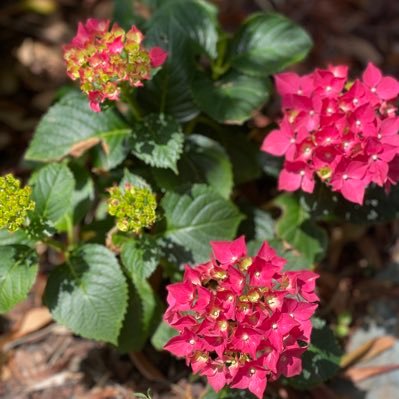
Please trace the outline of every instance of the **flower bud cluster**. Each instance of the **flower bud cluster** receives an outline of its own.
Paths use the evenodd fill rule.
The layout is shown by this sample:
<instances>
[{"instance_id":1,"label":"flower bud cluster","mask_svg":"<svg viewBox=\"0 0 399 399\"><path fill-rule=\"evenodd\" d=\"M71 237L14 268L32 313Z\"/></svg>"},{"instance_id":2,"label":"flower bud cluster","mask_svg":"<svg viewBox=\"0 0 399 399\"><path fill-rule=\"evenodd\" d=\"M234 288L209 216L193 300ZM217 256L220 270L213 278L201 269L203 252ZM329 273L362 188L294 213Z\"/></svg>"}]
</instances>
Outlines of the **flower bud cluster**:
<instances>
[{"instance_id":1,"label":"flower bud cluster","mask_svg":"<svg viewBox=\"0 0 399 399\"><path fill-rule=\"evenodd\" d=\"M301 188L305 192L313 192L316 175L334 191L340 192L347 200L362 205L366 188L372 183L388 189L399 181L399 119L394 102L398 100L399 82L392 77L383 76L378 68L369 63L360 80L348 81L348 68L344 66L331 66L327 69L317 69L313 73L303 76L290 72L275 75L277 90L282 98L283 117L278 128L267 135L262 146L262 150L277 156L285 156L284 166L279 176L279 190L294 191Z\"/></svg>"},{"instance_id":2,"label":"flower bud cluster","mask_svg":"<svg viewBox=\"0 0 399 399\"><path fill-rule=\"evenodd\" d=\"M164 348L177 356L186 358L187 364L191 365L193 371L207 378L210 385L217 391L227 385L233 388L248 389L258 397L262 398L268 381L274 381L282 375L289 377L299 374L302 370L301 355L307 349L312 329L311 318L317 307L318 298L315 292L315 281L318 275L310 271L283 271L286 260L277 256L274 250L265 241L255 257L248 257L244 236L230 242L212 242L213 256L209 262L192 267L186 266L183 281L169 285L167 301L169 306L164 317L165 321L180 333L171 339Z\"/></svg>"},{"instance_id":3,"label":"flower bud cluster","mask_svg":"<svg viewBox=\"0 0 399 399\"><path fill-rule=\"evenodd\" d=\"M108 213L111 215L116 217L116 225L119 230L125 232L131 231L137 233L139 233L141 229L152 226L156 220L156 210L157 204L155 195L147 188L136 187L128 183L124 186L124 190L116 186L108 189L110 196L108 200Z\"/></svg>"},{"instance_id":4,"label":"flower bud cluster","mask_svg":"<svg viewBox=\"0 0 399 399\"><path fill-rule=\"evenodd\" d=\"M119 99L121 92L121 83L126 82L129 86L136 87L142 86L142 81L150 79L151 69L161 66L164 62L167 55L161 48L157 47L147 50L142 46L143 34L134 26L126 33L116 22L110 30L110 20L104 20L88 19L85 24L79 23L77 34L70 43L64 46L64 58L67 64L67 75L74 80L79 79L81 90L88 95L92 111L101 112L100 104L107 100L115 101Z\"/></svg>"},{"instance_id":5,"label":"flower bud cluster","mask_svg":"<svg viewBox=\"0 0 399 399\"><path fill-rule=\"evenodd\" d=\"M20 181L16 179L13 175L7 173L7 175L0 177L0 228L4 228L13 232L19 229L25 222L28 212L35 208L35 203L31 199L32 190L30 186L25 186L24 188L20 188Z\"/></svg>"}]
</instances>

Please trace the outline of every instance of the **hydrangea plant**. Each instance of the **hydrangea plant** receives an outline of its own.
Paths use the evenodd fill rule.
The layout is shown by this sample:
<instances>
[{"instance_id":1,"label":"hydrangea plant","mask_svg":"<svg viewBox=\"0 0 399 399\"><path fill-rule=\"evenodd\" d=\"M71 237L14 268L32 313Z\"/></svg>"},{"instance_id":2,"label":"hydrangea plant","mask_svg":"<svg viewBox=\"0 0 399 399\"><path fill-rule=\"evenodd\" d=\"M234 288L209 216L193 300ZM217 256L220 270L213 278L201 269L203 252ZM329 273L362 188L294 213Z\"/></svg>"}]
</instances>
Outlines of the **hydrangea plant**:
<instances>
[{"instance_id":1,"label":"hydrangea plant","mask_svg":"<svg viewBox=\"0 0 399 399\"><path fill-rule=\"evenodd\" d=\"M218 21L216 8L205 0L162 0L152 3L147 21L130 10L126 2L116 1L115 21L90 19L78 25L76 36L63 48L67 74L78 86L64 88L38 125L24 156L33 173L24 189L11 175L0 178L0 312L6 312L28 295L38 272L37 242L49 251L56 251L62 264L51 266L43 299L54 319L82 337L108 342L122 352L141 351L147 344L186 359L187 364L210 383L209 395L228 395L227 388L247 389L261 399L267 392L266 386L278 379L303 390L326 381L339 371L340 349L326 323L314 316L318 303L315 269L326 253L328 234L319 224L319 204L335 223L341 221L340 211L351 205L350 217L368 211L377 185L379 200L373 204L373 222L398 216L398 120L396 109L398 83L370 63L360 80L353 80L345 66L332 66L301 76L285 70L304 58L313 44L308 34L292 21L276 13L259 13L249 16L234 34L224 32ZM277 127L251 132L251 117L265 107L273 92L273 82L282 98L283 116ZM261 171L276 175L271 157L265 159L265 152L285 157L284 167L279 171L278 188L289 193L277 194ZM319 195L320 185L328 190L326 198ZM301 188L308 196L291 192Z\"/></svg>"}]
</instances>

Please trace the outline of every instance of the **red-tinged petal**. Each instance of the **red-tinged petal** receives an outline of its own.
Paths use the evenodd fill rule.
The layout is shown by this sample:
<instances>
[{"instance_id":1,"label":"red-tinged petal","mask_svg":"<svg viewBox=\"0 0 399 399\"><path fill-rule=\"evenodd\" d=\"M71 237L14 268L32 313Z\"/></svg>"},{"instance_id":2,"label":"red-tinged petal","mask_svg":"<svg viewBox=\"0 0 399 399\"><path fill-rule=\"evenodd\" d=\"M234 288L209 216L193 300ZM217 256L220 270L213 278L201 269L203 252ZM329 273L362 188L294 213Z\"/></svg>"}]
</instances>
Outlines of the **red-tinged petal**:
<instances>
[{"instance_id":1,"label":"red-tinged petal","mask_svg":"<svg viewBox=\"0 0 399 399\"><path fill-rule=\"evenodd\" d=\"M349 177L348 181L353 181L351 180L355 179L359 180L363 178L367 170L367 166L368 165L363 162L358 161L354 161L349 163L346 169L346 173Z\"/></svg>"},{"instance_id":2,"label":"red-tinged petal","mask_svg":"<svg viewBox=\"0 0 399 399\"><path fill-rule=\"evenodd\" d=\"M186 264L185 266L185 270L183 278L183 281L188 282L195 285L201 285L201 276L199 272L195 269L190 266L191 265Z\"/></svg>"},{"instance_id":3,"label":"red-tinged petal","mask_svg":"<svg viewBox=\"0 0 399 399\"><path fill-rule=\"evenodd\" d=\"M281 95L279 96L284 96L288 94L298 94L297 92L299 89L299 82L300 78L296 73L290 72L283 72L285 73L281 73L274 76L276 88L278 93Z\"/></svg>"},{"instance_id":4,"label":"red-tinged petal","mask_svg":"<svg viewBox=\"0 0 399 399\"><path fill-rule=\"evenodd\" d=\"M350 180L343 181L342 187L341 188L341 192L344 197L345 198L350 201L356 203L360 205L362 205L364 200L365 188L366 186L364 182L359 180L350 179Z\"/></svg>"},{"instance_id":5,"label":"red-tinged petal","mask_svg":"<svg viewBox=\"0 0 399 399\"><path fill-rule=\"evenodd\" d=\"M266 261L270 262L277 268L281 271L287 261L283 258L278 256L277 255L276 251L271 247L267 241L264 241L256 256Z\"/></svg>"},{"instance_id":6,"label":"red-tinged petal","mask_svg":"<svg viewBox=\"0 0 399 399\"><path fill-rule=\"evenodd\" d=\"M241 236L233 241L211 241L210 244L212 248L213 253L217 261L223 264L234 262L241 257L245 257L247 252L245 240L245 236Z\"/></svg>"},{"instance_id":7,"label":"red-tinged petal","mask_svg":"<svg viewBox=\"0 0 399 399\"><path fill-rule=\"evenodd\" d=\"M167 301L170 306L183 310L190 309L191 305L191 302L194 298L194 286L188 282L180 282L178 283L171 284L167 286L168 294Z\"/></svg>"},{"instance_id":8,"label":"red-tinged petal","mask_svg":"<svg viewBox=\"0 0 399 399\"><path fill-rule=\"evenodd\" d=\"M209 304L211 300L212 295L211 294L206 288L200 286L196 286L196 297L194 305L192 306L192 310L199 312L203 311Z\"/></svg>"},{"instance_id":9,"label":"red-tinged petal","mask_svg":"<svg viewBox=\"0 0 399 399\"><path fill-rule=\"evenodd\" d=\"M89 104L92 111L97 112L101 112L101 108L99 103L95 101L89 101Z\"/></svg>"},{"instance_id":10,"label":"red-tinged petal","mask_svg":"<svg viewBox=\"0 0 399 399\"><path fill-rule=\"evenodd\" d=\"M230 290L236 294L237 295L241 295L242 291L244 287L245 279L245 277L240 271L233 267L228 268L228 276L226 280L222 284L224 289Z\"/></svg>"},{"instance_id":11,"label":"red-tinged petal","mask_svg":"<svg viewBox=\"0 0 399 399\"><path fill-rule=\"evenodd\" d=\"M226 385L226 373L225 366L223 365L216 364L212 364L208 366L207 366L201 371L201 375L207 376L208 382L215 391L218 392Z\"/></svg>"},{"instance_id":12,"label":"red-tinged petal","mask_svg":"<svg viewBox=\"0 0 399 399\"><path fill-rule=\"evenodd\" d=\"M389 170L389 167L387 163L383 161L375 160L377 161L371 161L370 168L369 166L368 174L373 182L382 187L385 183L386 182Z\"/></svg>"},{"instance_id":13,"label":"red-tinged petal","mask_svg":"<svg viewBox=\"0 0 399 399\"><path fill-rule=\"evenodd\" d=\"M167 57L168 56L166 51L159 47L150 48L149 55L152 67L156 68L160 66L166 61Z\"/></svg>"},{"instance_id":14,"label":"red-tinged petal","mask_svg":"<svg viewBox=\"0 0 399 399\"><path fill-rule=\"evenodd\" d=\"M383 120L380 127L380 133L382 136L386 136L397 135L399 132L399 117L395 117L391 118L388 118Z\"/></svg>"},{"instance_id":15,"label":"red-tinged petal","mask_svg":"<svg viewBox=\"0 0 399 399\"><path fill-rule=\"evenodd\" d=\"M110 24L110 20L98 20L94 18L89 18L86 22L85 26L87 30L90 34L97 33L101 33L99 34L106 32L109 28Z\"/></svg>"},{"instance_id":16,"label":"red-tinged petal","mask_svg":"<svg viewBox=\"0 0 399 399\"><path fill-rule=\"evenodd\" d=\"M235 332L234 337L232 337L232 343L231 347L235 349L250 354L254 358L256 358L256 352L259 345L263 338L262 336L258 334L255 330L248 328L242 327L240 324Z\"/></svg>"},{"instance_id":17,"label":"red-tinged petal","mask_svg":"<svg viewBox=\"0 0 399 399\"><path fill-rule=\"evenodd\" d=\"M190 360L190 364L192 368L194 373L198 373L208 366L209 358L208 354L205 352L197 352Z\"/></svg>"},{"instance_id":18,"label":"red-tinged petal","mask_svg":"<svg viewBox=\"0 0 399 399\"><path fill-rule=\"evenodd\" d=\"M294 137L288 135L285 131L279 130L273 130L266 136L262 144L261 149L263 151L271 154L277 156L281 156L285 154L287 150L295 141Z\"/></svg>"},{"instance_id":19,"label":"red-tinged petal","mask_svg":"<svg viewBox=\"0 0 399 399\"><path fill-rule=\"evenodd\" d=\"M286 298L282 308L282 312L286 313L298 321L304 321L308 320L312 317L316 310L319 305L315 303L299 302L297 300Z\"/></svg>"},{"instance_id":20,"label":"red-tinged petal","mask_svg":"<svg viewBox=\"0 0 399 399\"><path fill-rule=\"evenodd\" d=\"M302 190L306 192L311 193L314 191L315 183L315 181L312 173L306 173L303 177L301 185Z\"/></svg>"},{"instance_id":21,"label":"red-tinged petal","mask_svg":"<svg viewBox=\"0 0 399 399\"><path fill-rule=\"evenodd\" d=\"M248 388L250 392L252 392L258 399L262 399L263 397L264 392L266 388L267 384L266 372L261 374L263 375L258 375L258 373L254 373L256 374L250 380Z\"/></svg>"},{"instance_id":22,"label":"red-tinged petal","mask_svg":"<svg viewBox=\"0 0 399 399\"><path fill-rule=\"evenodd\" d=\"M383 77L378 85L376 89L377 94L381 99L386 100L391 100L397 97L399 93L399 82L395 79L391 77Z\"/></svg>"},{"instance_id":23,"label":"red-tinged petal","mask_svg":"<svg viewBox=\"0 0 399 399\"><path fill-rule=\"evenodd\" d=\"M344 65L338 65L334 66L332 65L328 65L328 70L333 73L333 75L337 78L342 78L347 79L348 71L348 66Z\"/></svg>"},{"instance_id":24,"label":"red-tinged petal","mask_svg":"<svg viewBox=\"0 0 399 399\"><path fill-rule=\"evenodd\" d=\"M286 350L281 356L277 366L279 373L283 374L286 378L291 377L298 375L302 372L302 362L301 357L302 353L307 349L305 348L299 348L301 349Z\"/></svg>"},{"instance_id":25,"label":"red-tinged petal","mask_svg":"<svg viewBox=\"0 0 399 399\"><path fill-rule=\"evenodd\" d=\"M296 191L301 186L302 176L298 173L293 173L285 169L284 169L280 172L278 180L278 190L288 191L293 192L291 191Z\"/></svg>"},{"instance_id":26,"label":"red-tinged petal","mask_svg":"<svg viewBox=\"0 0 399 399\"><path fill-rule=\"evenodd\" d=\"M79 46L83 46L89 39L90 35L88 31L86 29L84 25L80 22L79 22L76 36L73 38L71 44L74 45Z\"/></svg>"},{"instance_id":27,"label":"red-tinged petal","mask_svg":"<svg viewBox=\"0 0 399 399\"><path fill-rule=\"evenodd\" d=\"M124 47L123 39L122 36L118 36L113 42L108 45L108 49L111 54L120 54L122 51Z\"/></svg>"},{"instance_id":28,"label":"red-tinged petal","mask_svg":"<svg viewBox=\"0 0 399 399\"><path fill-rule=\"evenodd\" d=\"M254 287L267 287L271 285L272 279L275 274L281 270L281 267L275 266L270 262L265 260L260 257L255 257L255 258L252 264L249 268L248 271L250 278L249 284Z\"/></svg>"},{"instance_id":29,"label":"red-tinged petal","mask_svg":"<svg viewBox=\"0 0 399 399\"><path fill-rule=\"evenodd\" d=\"M226 341L224 337L220 336L205 336L203 337L203 341L202 343L205 351L209 351L210 352L215 351L217 355L221 358L223 357L223 354L226 348Z\"/></svg>"},{"instance_id":30,"label":"red-tinged petal","mask_svg":"<svg viewBox=\"0 0 399 399\"><path fill-rule=\"evenodd\" d=\"M184 329L194 327L192 326L197 326L197 322L193 317L189 316L184 316L179 318L175 321L172 320L171 324L170 322L169 324L179 331L183 331Z\"/></svg>"},{"instance_id":31,"label":"red-tinged petal","mask_svg":"<svg viewBox=\"0 0 399 399\"><path fill-rule=\"evenodd\" d=\"M382 73L381 72L374 64L370 62L363 73L362 78L365 83L370 87L376 87L376 86L380 81L382 77Z\"/></svg>"},{"instance_id":32,"label":"red-tinged petal","mask_svg":"<svg viewBox=\"0 0 399 399\"><path fill-rule=\"evenodd\" d=\"M144 37L144 36L140 30L135 26L132 26L131 28L126 34L127 39L139 44L141 43Z\"/></svg>"},{"instance_id":33,"label":"red-tinged petal","mask_svg":"<svg viewBox=\"0 0 399 399\"><path fill-rule=\"evenodd\" d=\"M178 357L183 357L191 355L194 351L199 349L198 346L197 340L193 334L186 330L184 333L178 336L171 338L164 347L164 349L170 352L174 355Z\"/></svg>"}]
</instances>

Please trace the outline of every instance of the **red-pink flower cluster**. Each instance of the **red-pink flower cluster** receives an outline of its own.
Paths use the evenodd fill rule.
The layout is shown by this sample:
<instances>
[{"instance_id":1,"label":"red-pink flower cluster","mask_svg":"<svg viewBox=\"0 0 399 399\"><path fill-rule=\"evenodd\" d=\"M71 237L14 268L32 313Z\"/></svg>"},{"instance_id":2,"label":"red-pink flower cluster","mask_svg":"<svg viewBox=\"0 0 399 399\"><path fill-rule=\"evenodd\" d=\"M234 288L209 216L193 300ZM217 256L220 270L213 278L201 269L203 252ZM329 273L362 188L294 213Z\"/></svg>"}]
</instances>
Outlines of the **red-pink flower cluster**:
<instances>
[{"instance_id":1,"label":"red-pink flower cluster","mask_svg":"<svg viewBox=\"0 0 399 399\"><path fill-rule=\"evenodd\" d=\"M301 356L310 341L312 326L310 319L317 307L318 298L315 292L315 281L318 275L310 271L281 271L287 260L277 256L274 250L265 241L255 257L248 257L244 236L232 241L212 242L213 256L209 262L192 267L186 266L183 281L169 285L167 299L169 306L164 317L165 321L175 329L179 331L179 335L170 339L164 348L179 357L184 357L195 373L206 376L210 385L217 391L227 385L233 388L248 389L258 397L262 398L268 381L274 381L281 375L289 377L299 374L302 369Z\"/></svg>"},{"instance_id":2,"label":"red-pink flower cluster","mask_svg":"<svg viewBox=\"0 0 399 399\"><path fill-rule=\"evenodd\" d=\"M365 190L371 183L388 188L399 181L399 119L395 105L399 92L399 82L392 77L385 77L377 67L369 63L360 80L348 81L348 68L344 66L330 66L327 70L318 69L310 74L302 76L289 72L276 75L275 80L278 92L282 98L283 117L277 130L271 131L264 140L262 150L271 154L285 157L285 163L279 177L279 190L294 191L300 188L306 192L314 192L315 174L335 191L341 192L346 199L359 204L363 203Z\"/></svg>"},{"instance_id":3,"label":"red-pink flower cluster","mask_svg":"<svg viewBox=\"0 0 399 399\"><path fill-rule=\"evenodd\" d=\"M81 90L87 94L93 111L100 112L100 104L107 100L115 101L119 99L121 90L121 84L126 81L129 86L135 87L142 86L142 81L150 79L151 73L151 68L156 68L163 64L167 56L166 52L157 46L147 51L142 45L144 35L134 26L126 33L116 22L110 29L110 20L104 20L88 19L84 25L79 22L77 34L68 45L64 45L64 58L67 64L67 75L74 80L80 79Z\"/></svg>"}]
</instances>

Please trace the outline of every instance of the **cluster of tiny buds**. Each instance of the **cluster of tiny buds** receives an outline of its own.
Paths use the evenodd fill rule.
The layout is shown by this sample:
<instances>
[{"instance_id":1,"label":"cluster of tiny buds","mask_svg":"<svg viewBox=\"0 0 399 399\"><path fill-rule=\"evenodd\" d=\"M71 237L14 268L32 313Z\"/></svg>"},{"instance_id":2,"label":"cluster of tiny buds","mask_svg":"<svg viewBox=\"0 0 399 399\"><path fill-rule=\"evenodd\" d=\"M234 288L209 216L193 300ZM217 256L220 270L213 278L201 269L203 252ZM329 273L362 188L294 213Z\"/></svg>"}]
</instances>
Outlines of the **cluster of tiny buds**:
<instances>
[{"instance_id":1,"label":"cluster of tiny buds","mask_svg":"<svg viewBox=\"0 0 399 399\"><path fill-rule=\"evenodd\" d=\"M284 166L279 176L279 190L294 191L298 189L311 193L314 189L316 176L334 191L338 191L349 201L362 204L367 187L371 184L375 184L388 190L399 181L399 119L395 105L399 92L399 82L393 77L383 76L380 70L370 63L365 70L360 80L348 81L348 68L344 66L331 66L326 69L318 69L312 73L302 76L289 72L275 75L277 90L282 98L283 117L278 127L267 135L262 145L262 150L271 154L285 157Z\"/></svg>"},{"instance_id":2,"label":"cluster of tiny buds","mask_svg":"<svg viewBox=\"0 0 399 399\"><path fill-rule=\"evenodd\" d=\"M191 365L193 371L207 378L210 385L217 391L227 385L233 388L248 389L258 397L262 398L268 381L274 381L282 375L289 377L299 374L301 370L301 356L309 344L312 328L311 318L317 307L318 298L315 292L315 281L318 275L310 271L283 271L285 261L265 242L255 257L248 256L244 236L232 241L211 242L213 255L210 261L193 267L186 266L183 281L169 285L167 301L169 306L164 317L165 321L180 333L165 345L165 349L177 356L186 358L187 364Z\"/></svg>"},{"instance_id":3,"label":"cluster of tiny buds","mask_svg":"<svg viewBox=\"0 0 399 399\"><path fill-rule=\"evenodd\" d=\"M108 213L116 218L116 227L121 231L139 233L142 229L151 227L156 222L156 210L157 204L155 195L149 188L133 186L131 183L126 183L123 189L117 186L112 187L108 189L110 196L108 200Z\"/></svg>"},{"instance_id":4,"label":"cluster of tiny buds","mask_svg":"<svg viewBox=\"0 0 399 399\"><path fill-rule=\"evenodd\" d=\"M10 174L0 177L0 229L7 229L12 232L16 231L23 226L29 213L27 212L34 210L35 204L31 198L32 190L30 186L20 187L21 185L20 181Z\"/></svg>"}]
</instances>

